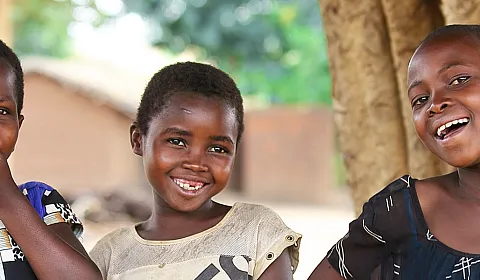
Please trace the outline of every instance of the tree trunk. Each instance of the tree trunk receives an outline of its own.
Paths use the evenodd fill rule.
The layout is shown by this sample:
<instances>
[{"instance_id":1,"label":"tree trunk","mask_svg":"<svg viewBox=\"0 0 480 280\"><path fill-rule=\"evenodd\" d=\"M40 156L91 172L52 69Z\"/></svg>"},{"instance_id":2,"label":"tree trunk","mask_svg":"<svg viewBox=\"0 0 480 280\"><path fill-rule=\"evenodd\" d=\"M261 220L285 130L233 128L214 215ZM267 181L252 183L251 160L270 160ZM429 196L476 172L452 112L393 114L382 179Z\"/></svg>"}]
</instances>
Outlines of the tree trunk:
<instances>
[{"instance_id":1,"label":"tree trunk","mask_svg":"<svg viewBox=\"0 0 480 280\"><path fill-rule=\"evenodd\" d=\"M453 169L428 151L417 137L412 123L411 110L407 95L407 69L409 60L415 49L424 37L436 28L445 24L480 24L480 0L443 0L441 7L438 0L362 0L354 9L349 0L319 0L328 46L329 61L333 87L332 92L334 105L335 123L338 132L340 145L347 171L347 183L351 189L357 213L361 210L361 205L372 195L398 176L408 173L417 178L423 178L445 173Z\"/></svg>"},{"instance_id":2,"label":"tree trunk","mask_svg":"<svg viewBox=\"0 0 480 280\"><path fill-rule=\"evenodd\" d=\"M442 10L445 17L446 24L480 24L480 0L443 0L442 5Z\"/></svg>"},{"instance_id":3,"label":"tree trunk","mask_svg":"<svg viewBox=\"0 0 480 280\"><path fill-rule=\"evenodd\" d=\"M398 87L398 98L401 104L403 121L407 142L408 168L409 172L413 177L420 178L425 178L442 174L450 168L442 161L428 150L422 143L415 132L412 116L412 110L407 93L407 70L409 61L419 43L434 29L444 24L442 15L438 4L427 1L411 0L400 1L396 0L381 0L382 2L390 37L390 44L395 67Z\"/></svg>"},{"instance_id":4,"label":"tree trunk","mask_svg":"<svg viewBox=\"0 0 480 280\"><path fill-rule=\"evenodd\" d=\"M11 10L12 0L0 0L0 39L6 43L7 45L11 46L13 40L11 14Z\"/></svg>"},{"instance_id":5,"label":"tree trunk","mask_svg":"<svg viewBox=\"0 0 480 280\"><path fill-rule=\"evenodd\" d=\"M407 172L407 144L403 127L403 121L397 92L397 86L387 31L380 0L368 0L360 2L353 8L350 0L319 0L328 46L329 66L332 78L335 123L339 137L339 141L347 171L347 183L351 188L357 214L360 211L362 204L388 182Z\"/></svg>"}]
</instances>

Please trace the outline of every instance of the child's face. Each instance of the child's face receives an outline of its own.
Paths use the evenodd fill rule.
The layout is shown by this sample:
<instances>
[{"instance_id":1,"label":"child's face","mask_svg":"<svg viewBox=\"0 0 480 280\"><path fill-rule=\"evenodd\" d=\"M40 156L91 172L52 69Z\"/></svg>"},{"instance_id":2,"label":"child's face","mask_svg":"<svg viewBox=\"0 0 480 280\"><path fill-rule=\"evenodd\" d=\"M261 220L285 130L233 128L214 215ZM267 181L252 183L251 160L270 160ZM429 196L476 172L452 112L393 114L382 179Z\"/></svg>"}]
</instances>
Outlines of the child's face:
<instances>
[{"instance_id":1,"label":"child's face","mask_svg":"<svg viewBox=\"0 0 480 280\"><path fill-rule=\"evenodd\" d=\"M234 162L237 134L237 128L234 110L216 99L199 98L181 94L173 96L164 111L151 121L148 133L144 136L140 136L137 142L134 135L131 140L138 143L138 150L134 149L135 153L142 155L147 178L155 191L155 203L160 206L166 206L182 212L187 212L197 210L214 196L224 189L229 179Z\"/></svg>"},{"instance_id":2,"label":"child's face","mask_svg":"<svg viewBox=\"0 0 480 280\"><path fill-rule=\"evenodd\" d=\"M18 116L14 87L14 76L12 71L11 71L0 63L0 156L2 160L6 160L10 156L14 149L18 136L20 126L23 120L23 116Z\"/></svg>"},{"instance_id":3,"label":"child's face","mask_svg":"<svg viewBox=\"0 0 480 280\"><path fill-rule=\"evenodd\" d=\"M449 164L458 167L468 167L480 163L480 145L477 140L480 136L480 47L471 37L450 35L432 39L420 48L413 56L409 66L408 73L409 99L412 105L414 125L421 140L430 151Z\"/></svg>"}]
</instances>

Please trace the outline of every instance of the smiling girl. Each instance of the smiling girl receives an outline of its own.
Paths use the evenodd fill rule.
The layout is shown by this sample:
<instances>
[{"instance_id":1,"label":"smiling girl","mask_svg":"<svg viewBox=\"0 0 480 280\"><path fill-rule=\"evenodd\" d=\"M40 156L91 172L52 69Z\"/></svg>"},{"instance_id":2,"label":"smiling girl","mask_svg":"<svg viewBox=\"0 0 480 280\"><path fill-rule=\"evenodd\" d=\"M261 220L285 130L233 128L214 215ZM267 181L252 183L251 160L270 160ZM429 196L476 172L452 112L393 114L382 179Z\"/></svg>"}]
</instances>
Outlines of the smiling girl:
<instances>
[{"instance_id":1,"label":"smiling girl","mask_svg":"<svg viewBox=\"0 0 480 280\"><path fill-rule=\"evenodd\" d=\"M392 183L369 200L364 206L362 214L350 224L350 232L334 246L309 279L333 280L338 279L396 279L435 280L480 279L480 145L478 141L480 137L480 25L450 25L438 29L429 35L419 46L411 59L408 69L408 95L412 108L415 129L423 144L433 153L448 164L457 167L456 171L446 175L420 180L406 175Z\"/></svg>"},{"instance_id":2,"label":"smiling girl","mask_svg":"<svg viewBox=\"0 0 480 280\"><path fill-rule=\"evenodd\" d=\"M261 279L290 280L298 264L299 243L301 236L287 227L276 213L263 206L241 203L228 206L213 201L212 197L224 189L230 177L238 145L244 128L242 97L234 82L227 74L209 65L187 62L168 66L155 74L147 86L138 109L137 118L130 130L131 144L134 153L142 157L146 176L153 190L153 210L150 219L131 227L114 231L99 241L90 254L99 267L105 279L153 279L198 280L223 279L240 280Z\"/></svg>"},{"instance_id":3,"label":"smiling girl","mask_svg":"<svg viewBox=\"0 0 480 280\"><path fill-rule=\"evenodd\" d=\"M97 280L102 278L98 269L92 261L77 237L81 236L84 228L68 204L58 192L48 185L38 182L29 182L18 186L12 176L8 161L15 148L24 118L22 114L24 95L24 77L20 62L16 54L0 39L0 280L65 280Z\"/></svg>"}]
</instances>

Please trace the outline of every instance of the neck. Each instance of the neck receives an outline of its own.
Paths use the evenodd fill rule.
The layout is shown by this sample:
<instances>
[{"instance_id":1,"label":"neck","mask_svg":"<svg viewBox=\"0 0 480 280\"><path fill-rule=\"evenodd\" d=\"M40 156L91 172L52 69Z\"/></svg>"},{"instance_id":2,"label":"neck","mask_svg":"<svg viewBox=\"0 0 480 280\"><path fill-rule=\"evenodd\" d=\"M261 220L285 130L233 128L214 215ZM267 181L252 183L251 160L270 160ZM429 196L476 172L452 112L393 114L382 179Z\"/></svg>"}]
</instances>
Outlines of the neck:
<instances>
[{"instance_id":1,"label":"neck","mask_svg":"<svg viewBox=\"0 0 480 280\"><path fill-rule=\"evenodd\" d=\"M201 207L193 211L185 212L179 211L169 206L166 202L159 198L160 202L155 199L154 206L152 210L152 215L150 219L156 222L165 222L165 220L172 219L196 220L207 219L211 216L214 211L211 211L215 208L216 204L211 200L206 201Z\"/></svg>"},{"instance_id":2,"label":"neck","mask_svg":"<svg viewBox=\"0 0 480 280\"><path fill-rule=\"evenodd\" d=\"M458 188L462 197L470 200L480 202L480 167L470 167L468 168L458 168L457 173L456 171L457 176L457 180Z\"/></svg>"}]
</instances>

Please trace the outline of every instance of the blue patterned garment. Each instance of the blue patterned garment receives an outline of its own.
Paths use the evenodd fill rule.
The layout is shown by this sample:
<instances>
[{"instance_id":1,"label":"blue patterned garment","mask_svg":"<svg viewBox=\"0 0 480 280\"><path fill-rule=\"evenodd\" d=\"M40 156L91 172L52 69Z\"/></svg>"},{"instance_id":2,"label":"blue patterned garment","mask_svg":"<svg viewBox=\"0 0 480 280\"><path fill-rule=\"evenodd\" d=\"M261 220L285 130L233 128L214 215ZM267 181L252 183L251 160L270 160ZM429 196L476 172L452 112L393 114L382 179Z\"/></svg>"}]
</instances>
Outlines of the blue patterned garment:
<instances>
[{"instance_id":1,"label":"blue patterned garment","mask_svg":"<svg viewBox=\"0 0 480 280\"><path fill-rule=\"evenodd\" d=\"M68 204L58 192L46 184L38 182L29 182L19 186L19 188L28 199L39 215L47 225L58 223L67 223L71 225L74 233L78 237L82 234L83 228L82 224L75 215ZM8 230L0 220L0 280L35 280L37 279L31 267L25 257L21 249L9 233Z\"/></svg>"},{"instance_id":2,"label":"blue patterned garment","mask_svg":"<svg viewBox=\"0 0 480 280\"><path fill-rule=\"evenodd\" d=\"M405 175L392 183L369 200L364 206L362 214L350 224L349 232L329 251L327 257L330 264L346 279L371 280L480 280L480 256L456 251L441 243L429 230L422 212L415 188L415 179Z\"/></svg>"}]
</instances>

